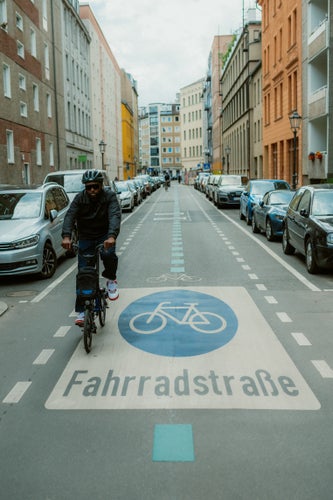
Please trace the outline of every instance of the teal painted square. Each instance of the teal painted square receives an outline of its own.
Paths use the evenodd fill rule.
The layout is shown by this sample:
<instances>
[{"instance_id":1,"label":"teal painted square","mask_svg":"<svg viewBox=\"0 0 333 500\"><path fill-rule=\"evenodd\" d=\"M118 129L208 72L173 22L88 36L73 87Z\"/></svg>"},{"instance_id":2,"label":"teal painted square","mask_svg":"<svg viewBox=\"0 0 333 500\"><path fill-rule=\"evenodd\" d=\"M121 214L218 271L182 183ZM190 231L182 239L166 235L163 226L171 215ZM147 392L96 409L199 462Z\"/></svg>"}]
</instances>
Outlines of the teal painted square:
<instances>
[{"instance_id":1,"label":"teal painted square","mask_svg":"<svg viewBox=\"0 0 333 500\"><path fill-rule=\"evenodd\" d=\"M153 461L176 462L191 462L195 461L194 452L193 436L192 429L192 425L188 424L163 425L157 424L154 430Z\"/></svg>"},{"instance_id":2,"label":"teal painted square","mask_svg":"<svg viewBox=\"0 0 333 500\"><path fill-rule=\"evenodd\" d=\"M171 273L183 273L185 272L185 268L183 267L171 267L170 270Z\"/></svg>"}]
</instances>

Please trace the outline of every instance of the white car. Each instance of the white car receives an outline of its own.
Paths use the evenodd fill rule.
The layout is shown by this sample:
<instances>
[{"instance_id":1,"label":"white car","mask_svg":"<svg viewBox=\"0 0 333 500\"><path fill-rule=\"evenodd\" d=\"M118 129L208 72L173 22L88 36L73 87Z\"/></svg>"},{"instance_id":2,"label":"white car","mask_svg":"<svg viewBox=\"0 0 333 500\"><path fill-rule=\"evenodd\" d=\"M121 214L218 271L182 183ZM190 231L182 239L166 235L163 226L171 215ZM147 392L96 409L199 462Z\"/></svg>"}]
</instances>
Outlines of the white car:
<instances>
[{"instance_id":1,"label":"white car","mask_svg":"<svg viewBox=\"0 0 333 500\"><path fill-rule=\"evenodd\" d=\"M120 205L122 210L127 210L132 211L135 205L135 190L132 188L130 186L126 181L117 181L116 183L115 181L116 192L119 202Z\"/></svg>"}]
</instances>

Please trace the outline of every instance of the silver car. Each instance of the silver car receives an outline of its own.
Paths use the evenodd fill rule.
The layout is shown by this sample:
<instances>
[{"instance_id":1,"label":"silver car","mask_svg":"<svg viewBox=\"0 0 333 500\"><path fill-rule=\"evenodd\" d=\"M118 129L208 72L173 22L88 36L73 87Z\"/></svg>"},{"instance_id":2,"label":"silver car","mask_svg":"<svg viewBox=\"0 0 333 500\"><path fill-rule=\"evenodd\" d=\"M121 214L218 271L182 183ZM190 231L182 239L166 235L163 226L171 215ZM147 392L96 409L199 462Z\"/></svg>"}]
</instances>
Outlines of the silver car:
<instances>
[{"instance_id":1,"label":"silver car","mask_svg":"<svg viewBox=\"0 0 333 500\"><path fill-rule=\"evenodd\" d=\"M9 186L0 189L0 276L6 276L36 273L41 279L50 278L55 272L58 258L67 252L61 246L62 239L61 235L63 220L70 204L70 201L63 187L55 183L48 183L38 187L28 186L21 187Z\"/></svg>"}]
</instances>

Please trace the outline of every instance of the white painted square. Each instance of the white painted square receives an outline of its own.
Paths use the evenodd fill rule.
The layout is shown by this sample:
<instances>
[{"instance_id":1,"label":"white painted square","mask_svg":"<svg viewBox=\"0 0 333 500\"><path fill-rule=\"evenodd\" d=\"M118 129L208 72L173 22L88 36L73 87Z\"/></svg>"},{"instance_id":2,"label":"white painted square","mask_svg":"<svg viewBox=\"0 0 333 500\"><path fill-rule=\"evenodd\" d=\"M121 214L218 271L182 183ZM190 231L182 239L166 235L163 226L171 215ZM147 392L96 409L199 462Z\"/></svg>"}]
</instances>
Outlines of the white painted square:
<instances>
[{"instance_id":1,"label":"white painted square","mask_svg":"<svg viewBox=\"0 0 333 500\"><path fill-rule=\"evenodd\" d=\"M132 302L159 291L176 290L171 288L122 289L119 299L110 305L106 326L93 338L92 352L87 356L81 341L46 403L47 409L198 409L202 408L233 409L318 410L320 404L246 290L241 287L186 287L185 289L206 294L223 301L234 311L238 321L238 331L228 344L204 355L187 357L169 357L150 354L130 345L121 335L118 329L118 318L122 311Z\"/></svg>"}]
</instances>

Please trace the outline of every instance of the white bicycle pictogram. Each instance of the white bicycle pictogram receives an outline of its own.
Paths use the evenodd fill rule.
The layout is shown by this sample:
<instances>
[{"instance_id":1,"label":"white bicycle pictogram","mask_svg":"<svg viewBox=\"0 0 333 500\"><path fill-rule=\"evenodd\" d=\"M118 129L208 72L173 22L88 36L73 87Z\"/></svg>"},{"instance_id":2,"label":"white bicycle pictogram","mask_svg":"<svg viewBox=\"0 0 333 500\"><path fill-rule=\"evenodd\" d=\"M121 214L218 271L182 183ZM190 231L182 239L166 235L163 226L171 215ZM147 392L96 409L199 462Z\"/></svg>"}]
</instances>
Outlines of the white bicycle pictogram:
<instances>
[{"instance_id":1,"label":"white bicycle pictogram","mask_svg":"<svg viewBox=\"0 0 333 500\"><path fill-rule=\"evenodd\" d=\"M202 312L197 309L198 303L186 303L182 306L167 306L172 302L160 302L153 311L140 313L130 319L129 325L132 331L139 334L152 334L163 330L169 320L173 320L177 325L188 325L193 329L201 333L212 334L218 333L224 330L227 325L226 320L221 316L215 313L206 311ZM186 310L180 319L176 316L172 315L170 311L176 311Z\"/></svg>"}]
</instances>

